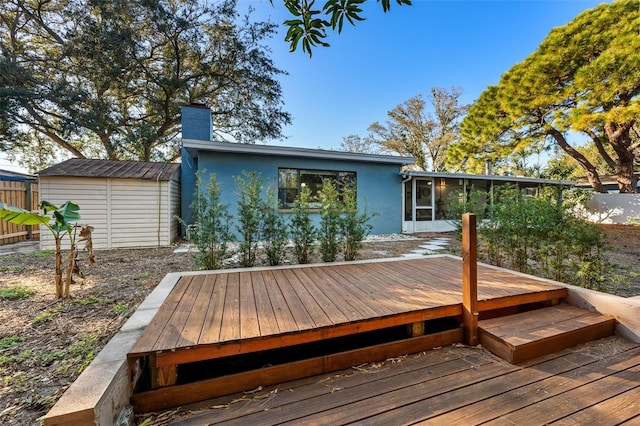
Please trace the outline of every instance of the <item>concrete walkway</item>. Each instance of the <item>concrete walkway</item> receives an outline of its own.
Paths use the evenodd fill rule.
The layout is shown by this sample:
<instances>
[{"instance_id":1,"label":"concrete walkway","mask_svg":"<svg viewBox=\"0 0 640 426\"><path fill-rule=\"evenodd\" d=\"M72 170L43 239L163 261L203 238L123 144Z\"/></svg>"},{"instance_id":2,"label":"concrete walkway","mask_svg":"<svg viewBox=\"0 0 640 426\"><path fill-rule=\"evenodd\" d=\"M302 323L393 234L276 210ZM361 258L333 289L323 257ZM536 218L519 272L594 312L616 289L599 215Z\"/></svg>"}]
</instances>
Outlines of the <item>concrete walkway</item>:
<instances>
[{"instance_id":1,"label":"concrete walkway","mask_svg":"<svg viewBox=\"0 0 640 426\"><path fill-rule=\"evenodd\" d=\"M449 244L450 238L444 237L435 238L426 240L424 244L420 245L417 249L413 250L409 253L401 255L401 257L415 258L433 254L442 254L447 248Z\"/></svg>"},{"instance_id":2,"label":"concrete walkway","mask_svg":"<svg viewBox=\"0 0 640 426\"><path fill-rule=\"evenodd\" d=\"M10 244L0 245L0 256L7 255L11 255L29 253L34 252L39 250L39 241L35 240L28 240Z\"/></svg>"}]
</instances>

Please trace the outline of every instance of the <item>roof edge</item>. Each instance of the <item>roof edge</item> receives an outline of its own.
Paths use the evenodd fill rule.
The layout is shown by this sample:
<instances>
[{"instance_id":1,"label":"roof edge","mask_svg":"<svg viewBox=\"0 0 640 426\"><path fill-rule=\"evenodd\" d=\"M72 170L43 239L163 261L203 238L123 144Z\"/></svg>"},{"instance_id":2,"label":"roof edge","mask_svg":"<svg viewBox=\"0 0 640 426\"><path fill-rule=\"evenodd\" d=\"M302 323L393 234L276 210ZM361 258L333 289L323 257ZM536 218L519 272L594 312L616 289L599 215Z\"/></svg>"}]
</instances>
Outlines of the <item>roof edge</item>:
<instances>
[{"instance_id":1,"label":"roof edge","mask_svg":"<svg viewBox=\"0 0 640 426\"><path fill-rule=\"evenodd\" d=\"M412 164L416 161L413 157L373 154L368 154L340 151L336 151L284 146L247 144L189 139L183 139L182 142L185 149L192 151L202 151L221 152L245 154L278 155L310 158L333 159L337 160L366 162L385 163L403 165Z\"/></svg>"}]
</instances>

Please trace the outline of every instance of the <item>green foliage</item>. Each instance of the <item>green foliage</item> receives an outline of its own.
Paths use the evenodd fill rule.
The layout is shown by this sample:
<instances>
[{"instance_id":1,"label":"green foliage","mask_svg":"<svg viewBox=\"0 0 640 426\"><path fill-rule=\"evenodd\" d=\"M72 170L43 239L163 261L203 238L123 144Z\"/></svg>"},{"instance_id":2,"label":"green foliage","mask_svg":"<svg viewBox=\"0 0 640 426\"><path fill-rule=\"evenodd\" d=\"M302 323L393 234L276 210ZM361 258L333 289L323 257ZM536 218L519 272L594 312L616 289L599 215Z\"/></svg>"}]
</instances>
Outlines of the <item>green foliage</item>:
<instances>
[{"instance_id":1,"label":"green foliage","mask_svg":"<svg viewBox=\"0 0 640 426\"><path fill-rule=\"evenodd\" d=\"M620 192L635 192L634 162L639 152L634 146L632 130L638 123L638 104L640 93L640 39L637 33L640 11L636 0L619 0L598 6L581 14L567 25L554 28L534 53L504 73L498 85L487 88L472 107L462 123L462 141L448 152L449 162L459 164L463 170L477 171L477 166L489 157L495 163L525 149L538 149L552 143L576 161L597 192L606 192L600 180L601 165L617 172ZM590 139L596 150L571 145L566 138L567 131L580 132ZM565 174L565 167L558 170Z\"/></svg>"},{"instance_id":2,"label":"green foliage","mask_svg":"<svg viewBox=\"0 0 640 426\"><path fill-rule=\"evenodd\" d=\"M279 203L277 197L277 188L268 185L266 192L266 199L262 204L260 208L260 237L262 241L268 264L272 266L279 265L285 254L285 248L288 241L288 233L286 223L284 218L279 212Z\"/></svg>"},{"instance_id":3,"label":"green foliage","mask_svg":"<svg viewBox=\"0 0 640 426\"><path fill-rule=\"evenodd\" d=\"M318 237L320 244L320 251L324 262L335 262L339 249L342 224L341 221L341 214L343 207L339 197L340 194L331 180L324 180L322 189L319 193L319 198L321 203L320 222L320 226L318 232Z\"/></svg>"},{"instance_id":4,"label":"green foliage","mask_svg":"<svg viewBox=\"0 0 640 426\"><path fill-rule=\"evenodd\" d=\"M26 373L22 371L18 371L11 376L3 376L4 387L10 387L14 389L14 391L21 392L26 391L28 388L29 381Z\"/></svg>"},{"instance_id":5,"label":"green foliage","mask_svg":"<svg viewBox=\"0 0 640 426\"><path fill-rule=\"evenodd\" d=\"M266 43L276 33L277 24L257 21L236 11L237 0L202 2L196 0L137 2L120 0L91 2L53 0L44 2L4 2L0 12L0 32L3 36L0 66L0 146L39 160L30 164L35 167L53 159L59 149L77 158L133 159L147 161L170 161L180 156L176 137L180 130L180 105L192 103L206 104L212 109L220 135L233 135L236 141L247 142L282 137L282 127L290 122L290 115L282 111L281 86L277 77L285 72L275 67Z\"/></svg>"},{"instance_id":6,"label":"green foliage","mask_svg":"<svg viewBox=\"0 0 640 426\"><path fill-rule=\"evenodd\" d=\"M228 205L222 203L220 199L220 185L217 181L215 173L210 175L210 180L205 189L202 180L202 176L206 171L196 173L196 188L191 206L193 213L194 224L191 228L189 236L199 250L193 254L197 267L206 270L219 269L223 267L224 260L228 257L228 245L232 238L230 230L231 216L228 211ZM184 221L180 220L185 226Z\"/></svg>"},{"instance_id":7,"label":"green foliage","mask_svg":"<svg viewBox=\"0 0 640 426\"><path fill-rule=\"evenodd\" d=\"M356 260L359 251L362 247L362 242L366 236L370 233L372 227L369 222L372 217L377 214L369 215L365 211L359 214L355 187L349 186L343 190L343 203L344 211L341 220L342 227L343 253L345 261L349 261Z\"/></svg>"},{"instance_id":8,"label":"green foliage","mask_svg":"<svg viewBox=\"0 0 640 426\"><path fill-rule=\"evenodd\" d=\"M16 300L26 298L34 294L34 291L26 287L18 285L12 285L14 286L6 287L0 289L0 299L5 300Z\"/></svg>"},{"instance_id":9,"label":"green foliage","mask_svg":"<svg viewBox=\"0 0 640 426\"><path fill-rule=\"evenodd\" d=\"M79 267L77 262L76 233L77 223L80 219L79 206L69 200L58 207L43 199L38 206L45 214L39 214L0 202L0 219L15 224L32 225L41 224L50 231L55 240L55 266L54 281L57 298L70 298L70 286L72 279L72 272ZM91 233L93 228L89 226L84 226L79 234L87 243L85 248L89 251L89 259L92 264L94 260L91 243ZM65 273L62 267L61 241L65 235L69 238L70 249Z\"/></svg>"},{"instance_id":10,"label":"green foliage","mask_svg":"<svg viewBox=\"0 0 640 426\"><path fill-rule=\"evenodd\" d=\"M58 304L54 307L46 310L36 315L33 321L33 324L38 324L44 322L48 322L64 311L64 307L60 304Z\"/></svg>"},{"instance_id":11,"label":"green foliage","mask_svg":"<svg viewBox=\"0 0 640 426\"><path fill-rule=\"evenodd\" d=\"M262 179L261 174L254 171L249 172L243 171L241 176L235 176L234 178L236 193L239 197L238 202L237 218L239 223L237 229L242 238L240 243L241 265L245 267L249 267L253 266L256 260L257 250L257 244L260 234L260 207L262 204L261 192L262 188Z\"/></svg>"},{"instance_id":12,"label":"green foliage","mask_svg":"<svg viewBox=\"0 0 640 426\"><path fill-rule=\"evenodd\" d=\"M45 258L49 257L54 254L54 249L49 249L51 250L40 250L32 252L21 254L22 256L40 258Z\"/></svg>"},{"instance_id":13,"label":"green foliage","mask_svg":"<svg viewBox=\"0 0 640 426\"><path fill-rule=\"evenodd\" d=\"M13 335L11 336L7 336L0 338L0 349L6 349L10 347L20 341L20 339L17 335Z\"/></svg>"},{"instance_id":14,"label":"green foliage","mask_svg":"<svg viewBox=\"0 0 640 426\"><path fill-rule=\"evenodd\" d=\"M316 236L316 230L313 224L309 205L311 194L309 187L303 187L295 201L292 214L290 218L290 232L294 247L296 257L298 264L305 264L309 263L311 255L313 251L313 246Z\"/></svg>"},{"instance_id":15,"label":"green foliage","mask_svg":"<svg viewBox=\"0 0 640 426\"><path fill-rule=\"evenodd\" d=\"M483 220L478 220L478 235L480 254L487 262L499 266L506 266L519 271L598 290L605 290L609 266L602 254L605 243L605 236L598 227L577 217L572 212L576 201L563 202L555 191L542 191L536 196L524 195L517 187L506 185L495 190L493 204L487 209Z\"/></svg>"},{"instance_id":16,"label":"green foliage","mask_svg":"<svg viewBox=\"0 0 640 426\"><path fill-rule=\"evenodd\" d=\"M487 194L481 191L477 190L468 191L466 195L463 190L451 191L447 197L446 204L447 205L448 217L453 218L448 221L455 227L456 234L460 239L462 228L461 218L464 213L472 213L476 215L479 222L485 218L488 210L488 205Z\"/></svg>"},{"instance_id":17,"label":"green foliage","mask_svg":"<svg viewBox=\"0 0 640 426\"><path fill-rule=\"evenodd\" d=\"M126 304L120 303L114 303L113 306L115 312L120 315L126 312L127 312L128 308Z\"/></svg>"},{"instance_id":18,"label":"green foliage","mask_svg":"<svg viewBox=\"0 0 640 426\"><path fill-rule=\"evenodd\" d=\"M286 7L294 19L288 19L284 23L288 30L284 40L290 43L290 51L295 51L300 43L302 46L302 50L312 57L312 48L318 46L328 47L329 45L326 41L328 28L341 34L345 18L352 26L357 21L361 21L365 19L362 15L363 9L360 7L366 0L326 0L321 8L314 8L315 0L283 0ZM391 6L391 0L376 0L382 3L383 11L388 12ZM398 5L411 5L411 0L395 0ZM274 0L270 0L272 4Z\"/></svg>"}]
</instances>

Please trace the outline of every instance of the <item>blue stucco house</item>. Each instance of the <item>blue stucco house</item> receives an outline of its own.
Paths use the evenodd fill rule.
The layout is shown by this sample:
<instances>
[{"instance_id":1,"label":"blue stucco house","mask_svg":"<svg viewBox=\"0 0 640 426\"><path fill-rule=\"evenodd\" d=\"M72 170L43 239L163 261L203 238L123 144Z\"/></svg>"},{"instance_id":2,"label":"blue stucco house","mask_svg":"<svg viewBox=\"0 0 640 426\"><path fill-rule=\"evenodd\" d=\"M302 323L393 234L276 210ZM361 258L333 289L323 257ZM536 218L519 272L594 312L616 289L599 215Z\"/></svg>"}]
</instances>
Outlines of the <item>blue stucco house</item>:
<instances>
[{"instance_id":1,"label":"blue stucco house","mask_svg":"<svg viewBox=\"0 0 640 426\"><path fill-rule=\"evenodd\" d=\"M230 205L230 213L235 214L238 199L235 193L233 176L241 176L243 171L255 171L261 174L263 181L277 186L282 215L290 212L296 197L302 186L309 186L313 193L319 190L324 179L331 179L337 182L355 182L359 209L366 209L369 214L376 213L370 222L373 234L401 233L402 229L403 213L403 185L401 173L402 166L414 163L414 159L409 157L378 155L267 145L242 144L214 141L211 114L208 107L196 105L190 105L182 107L182 167L181 171L182 217L187 223L191 223L190 207L195 189L196 172L207 171L203 177L203 184L207 184L210 173L215 173L217 181L221 184L221 202ZM315 221L319 221L319 214L314 214Z\"/></svg>"}]
</instances>

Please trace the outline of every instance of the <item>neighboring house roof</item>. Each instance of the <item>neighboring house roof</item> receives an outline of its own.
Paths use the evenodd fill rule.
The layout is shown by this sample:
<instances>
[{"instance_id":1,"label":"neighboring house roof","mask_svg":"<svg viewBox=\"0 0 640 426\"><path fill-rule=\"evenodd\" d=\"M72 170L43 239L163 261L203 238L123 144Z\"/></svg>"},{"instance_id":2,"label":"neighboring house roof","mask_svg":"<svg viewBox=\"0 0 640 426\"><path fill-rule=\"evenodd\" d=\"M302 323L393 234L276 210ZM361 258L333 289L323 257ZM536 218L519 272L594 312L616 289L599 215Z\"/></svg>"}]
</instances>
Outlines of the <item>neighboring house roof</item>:
<instances>
[{"instance_id":1,"label":"neighboring house roof","mask_svg":"<svg viewBox=\"0 0 640 426\"><path fill-rule=\"evenodd\" d=\"M481 175L457 173L436 172L414 171L407 171L400 173L406 176L419 177L442 178L486 180L516 182L542 184L561 185L567 185L572 186L576 185L576 181L547 179L528 177L511 176L489 175Z\"/></svg>"},{"instance_id":2,"label":"neighboring house roof","mask_svg":"<svg viewBox=\"0 0 640 426\"><path fill-rule=\"evenodd\" d=\"M367 154L339 151L268 145L262 145L209 141L189 139L182 139L183 147L189 152L192 157L197 158L199 151L236 153L241 154L264 155L273 155L306 158L324 159L365 162L374 163L383 163L403 165L412 164L416 161L413 157L386 155Z\"/></svg>"},{"instance_id":3,"label":"neighboring house roof","mask_svg":"<svg viewBox=\"0 0 640 426\"><path fill-rule=\"evenodd\" d=\"M600 175L600 180L602 184L606 187L610 186L610 189L618 189L617 175ZM577 179L578 186L585 187L591 187L591 183L589 181L587 177L582 177ZM640 173L634 173L638 179L637 186L640 189Z\"/></svg>"},{"instance_id":4,"label":"neighboring house roof","mask_svg":"<svg viewBox=\"0 0 640 426\"><path fill-rule=\"evenodd\" d=\"M0 181L23 181L36 180L36 177L32 175L17 172L1 169L0 170Z\"/></svg>"},{"instance_id":5,"label":"neighboring house roof","mask_svg":"<svg viewBox=\"0 0 640 426\"><path fill-rule=\"evenodd\" d=\"M127 178L157 180L170 180L176 171L180 168L180 164L172 163L147 162L91 159L83 159L73 158L47 168L38 172L39 177L49 176L87 177L104 178Z\"/></svg>"}]
</instances>

